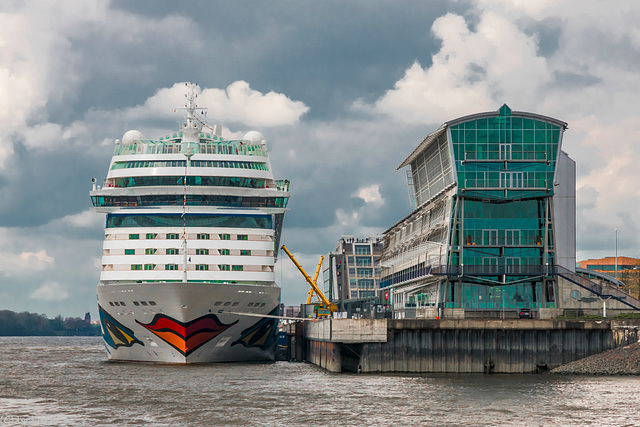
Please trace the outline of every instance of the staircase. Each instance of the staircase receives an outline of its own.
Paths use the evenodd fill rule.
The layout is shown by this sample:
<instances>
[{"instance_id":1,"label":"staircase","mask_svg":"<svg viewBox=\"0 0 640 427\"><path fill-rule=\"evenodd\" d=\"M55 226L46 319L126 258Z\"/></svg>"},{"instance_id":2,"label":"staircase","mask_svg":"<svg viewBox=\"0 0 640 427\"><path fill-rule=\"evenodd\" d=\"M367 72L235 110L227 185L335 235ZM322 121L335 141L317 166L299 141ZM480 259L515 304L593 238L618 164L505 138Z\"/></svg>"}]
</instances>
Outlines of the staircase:
<instances>
[{"instance_id":1,"label":"staircase","mask_svg":"<svg viewBox=\"0 0 640 427\"><path fill-rule=\"evenodd\" d=\"M601 298L608 298L616 300L636 310L640 311L640 301L634 298L620 290L612 286L604 286L594 282L589 279L579 275L563 267L555 265L554 268L554 274L563 278L587 290Z\"/></svg>"}]
</instances>

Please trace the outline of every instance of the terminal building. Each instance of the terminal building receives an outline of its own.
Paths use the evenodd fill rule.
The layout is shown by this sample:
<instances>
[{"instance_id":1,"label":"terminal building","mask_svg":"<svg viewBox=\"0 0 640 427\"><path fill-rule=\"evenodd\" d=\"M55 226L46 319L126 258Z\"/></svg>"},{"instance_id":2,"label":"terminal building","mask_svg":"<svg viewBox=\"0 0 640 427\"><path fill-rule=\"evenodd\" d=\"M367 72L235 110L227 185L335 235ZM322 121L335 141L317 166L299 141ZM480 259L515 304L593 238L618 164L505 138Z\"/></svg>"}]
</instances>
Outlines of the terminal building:
<instances>
[{"instance_id":1,"label":"terminal building","mask_svg":"<svg viewBox=\"0 0 640 427\"><path fill-rule=\"evenodd\" d=\"M619 290L614 281L604 285L576 272L576 238L575 163L562 149L562 139L568 124L557 119L532 113L512 111L506 104L497 111L475 114L446 122L426 137L397 169L409 166L410 197L415 199L416 209L383 233L384 247L381 259L382 275L380 287L392 298L394 316L399 317L511 318L524 314L537 318L555 318L568 309L601 314L604 299L610 312L639 310L640 303Z\"/></svg>"}]
</instances>

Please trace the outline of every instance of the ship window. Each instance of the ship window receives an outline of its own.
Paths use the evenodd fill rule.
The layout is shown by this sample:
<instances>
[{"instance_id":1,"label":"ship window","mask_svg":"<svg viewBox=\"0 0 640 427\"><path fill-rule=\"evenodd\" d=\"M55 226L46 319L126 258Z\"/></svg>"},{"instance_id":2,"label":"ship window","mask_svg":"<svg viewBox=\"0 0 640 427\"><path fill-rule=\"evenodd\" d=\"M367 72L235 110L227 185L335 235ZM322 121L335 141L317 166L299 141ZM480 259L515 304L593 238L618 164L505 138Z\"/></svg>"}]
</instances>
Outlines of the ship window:
<instances>
[{"instance_id":1,"label":"ship window","mask_svg":"<svg viewBox=\"0 0 640 427\"><path fill-rule=\"evenodd\" d=\"M207 255L209 254L209 250L207 249L196 249L196 255Z\"/></svg>"},{"instance_id":2,"label":"ship window","mask_svg":"<svg viewBox=\"0 0 640 427\"><path fill-rule=\"evenodd\" d=\"M200 240L206 240L210 239L210 235L205 233L201 233L197 234L197 239Z\"/></svg>"},{"instance_id":3,"label":"ship window","mask_svg":"<svg viewBox=\"0 0 640 427\"><path fill-rule=\"evenodd\" d=\"M125 249L124 253L126 254L124 255L135 255L135 249Z\"/></svg>"},{"instance_id":4,"label":"ship window","mask_svg":"<svg viewBox=\"0 0 640 427\"><path fill-rule=\"evenodd\" d=\"M145 250L145 254L150 255L152 255L156 253L157 251L157 249L155 248L148 248Z\"/></svg>"},{"instance_id":5,"label":"ship window","mask_svg":"<svg viewBox=\"0 0 640 427\"><path fill-rule=\"evenodd\" d=\"M165 266L165 270L178 270L178 265L176 264L166 264Z\"/></svg>"},{"instance_id":6,"label":"ship window","mask_svg":"<svg viewBox=\"0 0 640 427\"><path fill-rule=\"evenodd\" d=\"M228 302L225 302L224 305L225 307L230 305L232 303Z\"/></svg>"},{"instance_id":7,"label":"ship window","mask_svg":"<svg viewBox=\"0 0 640 427\"><path fill-rule=\"evenodd\" d=\"M170 248L166 249L166 254L169 255L175 255L179 254L179 249L175 248Z\"/></svg>"},{"instance_id":8,"label":"ship window","mask_svg":"<svg viewBox=\"0 0 640 427\"><path fill-rule=\"evenodd\" d=\"M131 240L135 240L139 239L139 234L129 234L129 239Z\"/></svg>"},{"instance_id":9,"label":"ship window","mask_svg":"<svg viewBox=\"0 0 640 427\"><path fill-rule=\"evenodd\" d=\"M230 265L220 265L218 266L220 271L229 271L230 269Z\"/></svg>"},{"instance_id":10,"label":"ship window","mask_svg":"<svg viewBox=\"0 0 640 427\"><path fill-rule=\"evenodd\" d=\"M239 305L239 302L233 302L232 307L235 307Z\"/></svg>"},{"instance_id":11,"label":"ship window","mask_svg":"<svg viewBox=\"0 0 640 427\"><path fill-rule=\"evenodd\" d=\"M122 306L126 306L126 304L125 303L121 301L120 304Z\"/></svg>"},{"instance_id":12,"label":"ship window","mask_svg":"<svg viewBox=\"0 0 640 427\"><path fill-rule=\"evenodd\" d=\"M260 307L264 307L265 305L265 303L261 303L260 306Z\"/></svg>"},{"instance_id":13,"label":"ship window","mask_svg":"<svg viewBox=\"0 0 640 427\"><path fill-rule=\"evenodd\" d=\"M230 234L219 234L220 239L223 240L230 240Z\"/></svg>"},{"instance_id":14,"label":"ship window","mask_svg":"<svg viewBox=\"0 0 640 427\"><path fill-rule=\"evenodd\" d=\"M120 306L119 302L114 302L113 304L116 306Z\"/></svg>"},{"instance_id":15,"label":"ship window","mask_svg":"<svg viewBox=\"0 0 640 427\"><path fill-rule=\"evenodd\" d=\"M141 305L146 306L147 306L147 302L145 301L141 301Z\"/></svg>"},{"instance_id":16,"label":"ship window","mask_svg":"<svg viewBox=\"0 0 640 427\"><path fill-rule=\"evenodd\" d=\"M172 240L176 240L180 238L179 234L177 233L167 233L166 236L166 238Z\"/></svg>"},{"instance_id":17,"label":"ship window","mask_svg":"<svg viewBox=\"0 0 640 427\"><path fill-rule=\"evenodd\" d=\"M207 265L202 264L198 264L197 266L196 264L196 270L203 271L205 270L209 270L209 266Z\"/></svg>"},{"instance_id":18,"label":"ship window","mask_svg":"<svg viewBox=\"0 0 640 427\"><path fill-rule=\"evenodd\" d=\"M135 306L139 306L140 305L139 302L135 301L133 301L133 303Z\"/></svg>"},{"instance_id":19,"label":"ship window","mask_svg":"<svg viewBox=\"0 0 640 427\"><path fill-rule=\"evenodd\" d=\"M237 240L248 240L248 235L237 235Z\"/></svg>"},{"instance_id":20,"label":"ship window","mask_svg":"<svg viewBox=\"0 0 640 427\"><path fill-rule=\"evenodd\" d=\"M243 266L241 265L233 265L232 267L232 271L243 271Z\"/></svg>"},{"instance_id":21,"label":"ship window","mask_svg":"<svg viewBox=\"0 0 640 427\"><path fill-rule=\"evenodd\" d=\"M230 255L230 249L219 249L218 251L220 255Z\"/></svg>"},{"instance_id":22,"label":"ship window","mask_svg":"<svg viewBox=\"0 0 640 427\"><path fill-rule=\"evenodd\" d=\"M114 303L113 302L109 302L110 305L113 306L114 306Z\"/></svg>"},{"instance_id":23,"label":"ship window","mask_svg":"<svg viewBox=\"0 0 640 427\"><path fill-rule=\"evenodd\" d=\"M251 254L251 250L241 250L240 253L241 256L250 256Z\"/></svg>"},{"instance_id":24,"label":"ship window","mask_svg":"<svg viewBox=\"0 0 640 427\"><path fill-rule=\"evenodd\" d=\"M155 233L147 233L146 235L146 239L155 239L157 236L157 234Z\"/></svg>"},{"instance_id":25,"label":"ship window","mask_svg":"<svg viewBox=\"0 0 640 427\"><path fill-rule=\"evenodd\" d=\"M214 306L219 306L223 303L219 301L218 301L214 303Z\"/></svg>"},{"instance_id":26,"label":"ship window","mask_svg":"<svg viewBox=\"0 0 640 427\"><path fill-rule=\"evenodd\" d=\"M149 305L151 306L155 306L157 305L155 301L149 301Z\"/></svg>"},{"instance_id":27,"label":"ship window","mask_svg":"<svg viewBox=\"0 0 640 427\"><path fill-rule=\"evenodd\" d=\"M131 270L142 270L142 265L138 265L140 264L136 265L131 265Z\"/></svg>"},{"instance_id":28,"label":"ship window","mask_svg":"<svg viewBox=\"0 0 640 427\"><path fill-rule=\"evenodd\" d=\"M249 303L248 303L247 307L253 307L253 303L251 302Z\"/></svg>"},{"instance_id":29,"label":"ship window","mask_svg":"<svg viewBox=\"0 0 640 427\"><path fill-rule=\"evenodd\" d=\"M154 270L156 268L156 264L145 264L144 267L145 270Z\"/></svg>"}]
</instances>

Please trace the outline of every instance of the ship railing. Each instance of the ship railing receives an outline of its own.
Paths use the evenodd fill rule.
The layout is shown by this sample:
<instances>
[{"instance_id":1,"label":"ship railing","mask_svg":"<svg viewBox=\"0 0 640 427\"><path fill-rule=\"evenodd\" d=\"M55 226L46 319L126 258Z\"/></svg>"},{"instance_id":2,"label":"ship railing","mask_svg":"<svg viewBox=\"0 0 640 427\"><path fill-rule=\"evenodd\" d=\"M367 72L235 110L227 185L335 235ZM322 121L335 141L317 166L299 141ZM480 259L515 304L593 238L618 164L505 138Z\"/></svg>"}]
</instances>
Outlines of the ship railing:
<instances>
[{"instance_id":1,"label":"ship railing","mask_svg":"<svg viewBox=\"0 0 640 427\"><path fill-rule=\"evenodd\" d=\"M257 156L264 157L268 156L266 147L260 144L255 144L246 140L227 140L219 142L187 143L169 141L145 140L140 140L130 144L117 144L113 156L132 155L169 154L180 154L188 151L197 154L213 154L236 155Z\"/></svg>"}]
</instances>

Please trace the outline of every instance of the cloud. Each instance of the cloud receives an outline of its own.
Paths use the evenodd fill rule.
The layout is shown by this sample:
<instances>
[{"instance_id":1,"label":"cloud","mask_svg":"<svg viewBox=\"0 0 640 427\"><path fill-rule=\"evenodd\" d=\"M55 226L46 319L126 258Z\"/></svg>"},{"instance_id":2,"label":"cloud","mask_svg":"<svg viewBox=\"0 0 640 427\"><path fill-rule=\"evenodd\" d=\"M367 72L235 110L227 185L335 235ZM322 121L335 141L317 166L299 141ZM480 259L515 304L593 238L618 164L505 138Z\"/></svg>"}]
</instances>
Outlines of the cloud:
<instances>
[{"instance_id":1,"label":"cloud","mask_svg":"<svg viewBox=\"0 0 640 427\"><path fill-rule=\"evenodd\" d=\"M380 185L376 184L371 185L366 187L359 188L357 192L353 194L353 197L358 197L365 201L365 203L370 204L383 204L384 200L380 193Z\"/></svg>"},{"instance_id":2,"label":"cloud","mask_svg":"<svg viewBox=\"0 0 640 427\"><path fill-rule=\"evenodd\" d=\"M530 103L538 88L552 78L544 57L537 56L537 38L527 35L505 17L496 13L488 12L482 14L475 30L470 29L469 25L461 15L448 14L435 20L431 31L442 43L440 50L432 58L432 64L424 69L417 60L405 72L404 76L389 90L371 106L360 101L354 104L354 108L388 115L399 121L414 123L436 123L479 111L496 110L504 101L522 106Z\"/></svg>"},{"instance_id":3,"label":"cloud","mask_svg":"<svg viewBox=\"0 0 640 427\"><path fill-rule=\"evenodd\" d=\"M6 275L22 275L29 274L35 271L40 271L52 266L54 262L54 258L47 254L47 251L43 249L37 252L25 251L18 254L6 252L0 254L0 273L4 273Z\"/></svg>"},{"instance_id":4,"label":"cloud","mask_svg":"<svg viewBox=\"0 0 640 427\"><path fill-rule=\"evenodd\" d=\"M68 299L69 295L58 283L54 282L47 282L33 292L30 296L33 299L47 301L62 301Z\"/></svg>"},{"instance_id":5,"label":"cloud","mask_svg":"<svg viewBox=\"0 0 640 427\"><path fill-rule=\"evenodd\" d=\"M242 81L235 81L224 89L212 88L205 88L201 90L196 101L198 105L208 109L206 119L214 124L225 122L230 122L263 127L287 125L296 123L310 109L302 102L292 100L283 94L272 91L264 94L256 90L251 89L249 83ZM186 89L184 83L176 83L170 88L160 89L141 106L134 107L124 112L126 116L138 119L145 119L163 117L171 117L174 107L184 106Z\"/></svg>"}]
</instances>

